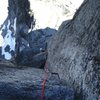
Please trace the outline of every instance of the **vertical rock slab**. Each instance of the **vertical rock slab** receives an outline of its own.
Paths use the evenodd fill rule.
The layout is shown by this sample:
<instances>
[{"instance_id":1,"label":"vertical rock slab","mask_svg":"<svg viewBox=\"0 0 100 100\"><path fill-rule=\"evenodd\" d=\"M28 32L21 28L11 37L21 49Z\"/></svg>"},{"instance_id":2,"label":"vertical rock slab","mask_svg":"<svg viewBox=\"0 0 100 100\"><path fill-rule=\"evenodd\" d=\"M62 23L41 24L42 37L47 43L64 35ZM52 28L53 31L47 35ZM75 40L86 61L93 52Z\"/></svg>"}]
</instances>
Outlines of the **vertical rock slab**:
<instances>
[{"instance_id":1,"label":"vertical rock slab","mask_svg":"<svg viewBox=\"0 0 100 100\"><path fill-rule=\"evenodd\" d=\"M100 98L100 49L100 35L100 0L84 0L84 2L82 5L75 14L73 19L66 23L62 24L54 38L52 38L49 44L48 49L48 60L49 70L53 73L58 73L61 79L68 85L74 87L81 96L80 95L81 98L78 97L77 100L99 100Z\"/></svg>"},{"instance_id":2,"label":"vertical rock slab","mask_svg":"<svg viewBox=\"0 0 100 100\"><path fill-rule=\"evenodd\" d=\"M32 25L34 21L34 18L31 10L30 9L30 2L27 0L8 0L8 16L7 18L1 26L0 31L1 29L3 40L4 41L1 48L2 53L1 51L1 54L2 58L9 60L16 56L17 57L18 57L19 52L20 52L26 47L28 47L28 42L27 42L25 37L27 36L29 28L30 29L32 29ZM19 58L15 58L17 59Z\"/></svg>"}]
</instances>

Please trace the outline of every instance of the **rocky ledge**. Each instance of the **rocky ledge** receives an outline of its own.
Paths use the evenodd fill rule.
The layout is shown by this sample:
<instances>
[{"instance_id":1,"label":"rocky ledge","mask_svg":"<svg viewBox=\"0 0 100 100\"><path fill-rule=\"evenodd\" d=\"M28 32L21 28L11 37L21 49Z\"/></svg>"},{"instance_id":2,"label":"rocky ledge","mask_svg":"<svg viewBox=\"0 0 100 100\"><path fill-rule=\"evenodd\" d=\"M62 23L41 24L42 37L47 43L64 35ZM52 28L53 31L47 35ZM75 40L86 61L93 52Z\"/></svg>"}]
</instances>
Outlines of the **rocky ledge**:
<instances>
[{"instance_id":1,"label":"rocky ledge","mask_svg":"<svg viewBox=\"0 0 100 100\"><path fill-rule=\"evenodd\" d=\"M8 64L7 66L7 61L3 66L3 62L0 66L0 100L40 100L42 89L43 79L44 81L45 75L45 71L42 69L38 69L30 67L24 67L14 68L16 67L12 64ZM44 100L73 100L74 98L75 91L71 88L68 88L68 87L61 84L61 82L57 76L49 73L48 75L49 75L48 79L45 85L44 98Z\"/></svg>"}]
</instances>

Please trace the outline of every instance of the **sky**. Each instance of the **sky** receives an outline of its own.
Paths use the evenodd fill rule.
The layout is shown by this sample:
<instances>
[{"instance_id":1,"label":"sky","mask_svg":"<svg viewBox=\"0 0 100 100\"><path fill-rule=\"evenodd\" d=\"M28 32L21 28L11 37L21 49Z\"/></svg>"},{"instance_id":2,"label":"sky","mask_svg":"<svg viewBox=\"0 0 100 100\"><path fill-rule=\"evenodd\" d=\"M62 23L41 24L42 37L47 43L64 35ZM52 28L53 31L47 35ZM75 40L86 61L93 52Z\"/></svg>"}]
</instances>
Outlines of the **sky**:
<instances>
[{"instance_id":1,"label":"sky","mask_svg":"<svg viewBox=\"0 0 100 100\"><path fill-rule=\"evenodd\" d=\"M56 16L60 16L61 12L62 13L61 9L52 8L54 7L52 5L48 5L41 2L35 2L40 0L30 0L31 2L31 7L35 13L35 16L37 20L37 23L41 25L38 27L43 28L47 27L45 26L47 25L53 27L55 27L55 25L53 25L57 20L56 21ZM8 0L0 0L1 1L0 4L0 25L3 23L7 16L8 10L7 12ZM83 1L84 0L57 0L58 3L65 3L71 1L74 5L75 8L78 8ZM62 17L62 20L60 19L61 21L58 23L60 24L63 19L64 20L66 19ZM58 11L59 9L59 13ZM51 20L52 18L52 22Z\"/></svg>"},{"instance_id":2,"label":"sky","mask_svg":"<svg viewBox=\"0 0 100 100\"><path fill-rule=\"evenodd\" d=\"M1 26L7 17L8 11L7 10L8 4L8 0L0 0L0 26ZM1 45L2 47L3 39L1 35L1 30L0 33L0 47Z\"/></svg>"},{"instance_id":3,"label":"sky","mask_svg":"<svg viewBox=\"0 0 100 100\"><path fill-rule=\"evenodd\" d=\"M8 4L8 0L0 0L0 25L3 23L6 18L8 13L7 8Z\"/></svg>"},{"instance_id":4,"label":"sky","mask_svg":"<svg viewBox=\"0 0 100 100\"><path fill-rule=\"evenodd\" d=\"M51 2L44 2L47 0L30 0L31 4L31 10L32 8L36 19L36 27L43 28L47 27L47 26L51 28L55 28L58 29L58 28L61 24L62 22L68 19L70 19L73 17L71 15L70 18L67 17L69 16L64 15L63 12L64 10L60 7L56 6L58 5L62 5L61 4L70 6L70 11L72 10L73 13L76 7L77 10L81 4L83 1L84 0L59 0L55 0L57 5L55 5L53 0L48 0ZM71 4L70 5L70 1L73 3Z\"/></svg>"}]
</instances>

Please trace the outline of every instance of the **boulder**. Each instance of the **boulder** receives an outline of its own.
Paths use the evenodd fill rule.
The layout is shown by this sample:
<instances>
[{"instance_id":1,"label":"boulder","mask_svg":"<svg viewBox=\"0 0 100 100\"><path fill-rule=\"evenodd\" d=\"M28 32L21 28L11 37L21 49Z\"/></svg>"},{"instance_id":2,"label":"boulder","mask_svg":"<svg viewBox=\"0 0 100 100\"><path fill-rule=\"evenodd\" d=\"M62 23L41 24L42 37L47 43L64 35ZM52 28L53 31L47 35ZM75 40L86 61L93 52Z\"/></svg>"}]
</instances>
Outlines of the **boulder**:
<instances>
[{"instance_id":1,"label":"boulder","mask_svg":"<svg viewBox=\"0 0 100 100\"><path fill-rule=\"evenodd\" d=\"M45 63L47 58L47 49L48 41L50 40L51 36L53 36L56 32L56 30L48 27L44 29L41 29L35 30L29 33L25 38L26 40L24 41L27 41L25 45L25 43L26 42L21 42L24 43L24 44L21 45L22 50L19 50L22 52L19 52L18 59L16 59L17 64L27 66L39 68L44 68ZM27 44L27 43L29 43L28 47Z\"/></svg>"},{"instance_id":2,"label":"boulder","mask_svg":"<svg viewBox=\"0 0 100 100\"><path fill-rule=\"evenodd\" d=\"M52 28L47 27L47 28L35 30L29 33L27 37L26 38L27 42L28 40L29 45L32 49L34 52L39 53L39 52L47 50L47 44L51 37L52 36L57 32L57 30Z\"/></svg>"},{"instance_id":3,"label":"boulder","mask_svg":"<svg viewBox=\"0 0 100 100\"><path fill-rule=\"evenodd\" d=\"M0 100L40 100L42 91L42 87L43 81L45 77L45 73L44 70L40 69L33 68L31 67L32 68L22 67L20 65L20 68L16 67L18 68L12 68L14 67L10 65L8 66L7 66L3 64L1 65L0 66ZM74 89L68 87L61 84L60 80L56 80L56 77L54 81L49 77L53 77L51 76L53 75L49 74L48 79L45 85L44 94L44 100L74 100L75 93Z\"/></svg>"}]
</instances>

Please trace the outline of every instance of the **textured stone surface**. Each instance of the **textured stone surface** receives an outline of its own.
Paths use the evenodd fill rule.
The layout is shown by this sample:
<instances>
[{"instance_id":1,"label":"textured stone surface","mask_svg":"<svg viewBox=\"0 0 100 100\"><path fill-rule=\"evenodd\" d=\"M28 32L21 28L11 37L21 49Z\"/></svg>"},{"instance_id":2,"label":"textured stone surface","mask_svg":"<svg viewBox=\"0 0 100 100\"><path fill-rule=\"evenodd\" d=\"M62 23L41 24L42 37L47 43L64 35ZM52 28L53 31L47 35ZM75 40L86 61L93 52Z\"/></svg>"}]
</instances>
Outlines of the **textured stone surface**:
<instances>
[{"instance_id":1,"label":"textured stone surface","mask_svg":"<svg viewBox=\"0 0 100 100\"><path fill-rule=\"evenodd\" d=\"M1 24L0 30L0 34L2 38L2 43L0 45L2 48L2 53L1 51L2 58L9 60L15 57L15 55L17 56L20 51L24 49L22 48L28 47L28 44L26 40L25 39L26 34L28 34L28 30L31 29L32 31L32 27L33 27L35 23L34 22L34 18L32 13L30 9L30 2L27 0L23 0L23 2L20 0L14 1L16 0L8 0L8 15L6 19L2 25ZM24 6L25 5L27 6Z\"/></svg>"},{"instance_id":2,"label":"textured stone surface","mask_svg":"<svg viewBox=\"0 0 100 100\"><path fill-rule=\"evenodd\" d=\"M100 37L99 39L100 31L100 0L85 0L85 1L80 8L76 13L73 19L68 22L64 22L59 29L57 34L51 40L48 47L48 60L49 70L54 73L58 73L60 77L64 82L70 86L74 87L80 95L81 98L77 97L77 100L99 100L100 96L100 49Z\"/></svg>"},{"instance_id":3,"label":"textured stone surface","mask_svg":"<svg viewBox=\"0 0 100 100\"><path fill-rule=\"evenodd\" d=\"M56 32L56 30L54 29L48 28L48 27L44 29L35 30L31 32L25 37L28 43L29 43L29 47L25 47L19 54L19 59L17 59L17 63L18 61L20 65L32 66L33 67L43 68L47 58L47 49L48 41L50 40L51 36L55 34Z\"/></svg>"},{"instance_id":4,"label":"textured stone surface","mask_svg":"<svg viewBox=\"0 0 100 100\"><path fill-rule=\"evenodd\" d=\"M26 38L29 43L29 45L31 48L32 50L33 48L34 53L39 53L39 52L47 50L47 44L50 39L50 37L54 35L54 34L58 31L52 28L47 27L47 28L35 30L29 33L27 37Z\"/></svg>"},{"instance_id":5,"label":"textured stone surface","mask_svg":"<svg viewBox=\"0 0 100 100\"><path fill-rule=\"evenodd\" d=\"M44 70L37 69L33 68L19 67L21 68L13 68L10 64L9 68L7 65L7 67L3 65L1 66L0 64L0 100L40 100L42 89L42 84L45 77L45 73ZM44 96L44 100L74 100L74 96L75 92L73 89L66 86L61 85L61 84L60 80L56 80L56 77L55 80L51 80L53 79L52 75L49 75L47 82L45 86Z\"/></svg>"}]
</instances>

